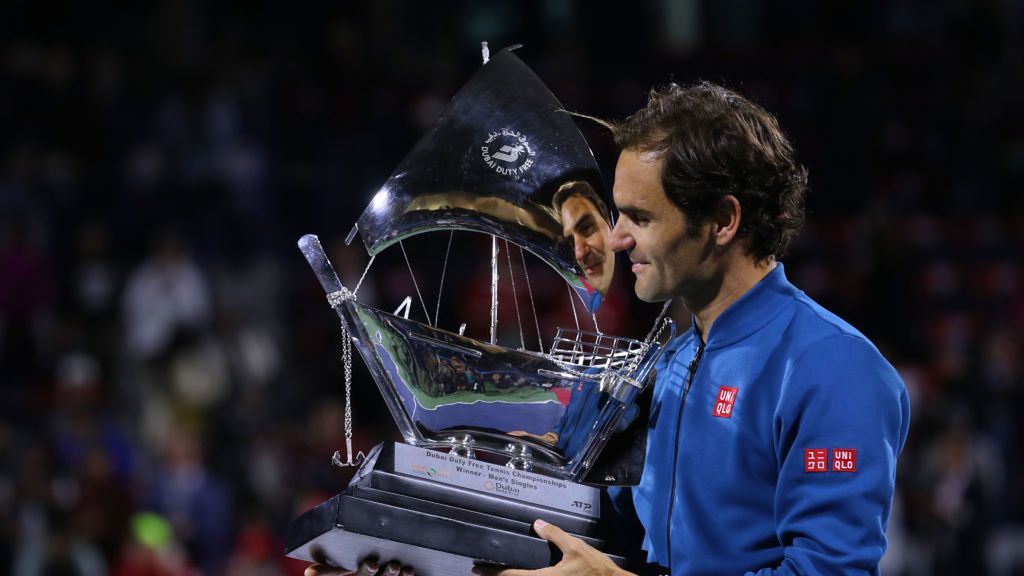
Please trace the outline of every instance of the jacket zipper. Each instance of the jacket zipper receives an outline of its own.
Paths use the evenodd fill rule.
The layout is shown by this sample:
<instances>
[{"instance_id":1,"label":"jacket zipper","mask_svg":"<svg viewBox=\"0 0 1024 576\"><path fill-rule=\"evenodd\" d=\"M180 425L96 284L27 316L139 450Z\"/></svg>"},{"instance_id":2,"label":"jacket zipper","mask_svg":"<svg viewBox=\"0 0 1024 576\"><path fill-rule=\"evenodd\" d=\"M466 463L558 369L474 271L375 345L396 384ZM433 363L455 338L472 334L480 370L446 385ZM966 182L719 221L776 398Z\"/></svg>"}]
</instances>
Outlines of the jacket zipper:
<instances>
[{"instance_id":1,"label":"jacket zipper","mask_svg":"<svg viewBox=\"0 0 1024 576\"><path fill-rule=\"evenodd\" d=\"M683 392L677 417L677 424L675 436L672 473L672 479L666 528L667 542L667 552L668 568L672 568L671 530L676 488L676 483L679 449L679 437L681 429L682 417L686 399L693 383L696 372L704 352L705 345L702 341L698 347L693 358L689 364L687 381Z\"/></svg>"}]
</instances>

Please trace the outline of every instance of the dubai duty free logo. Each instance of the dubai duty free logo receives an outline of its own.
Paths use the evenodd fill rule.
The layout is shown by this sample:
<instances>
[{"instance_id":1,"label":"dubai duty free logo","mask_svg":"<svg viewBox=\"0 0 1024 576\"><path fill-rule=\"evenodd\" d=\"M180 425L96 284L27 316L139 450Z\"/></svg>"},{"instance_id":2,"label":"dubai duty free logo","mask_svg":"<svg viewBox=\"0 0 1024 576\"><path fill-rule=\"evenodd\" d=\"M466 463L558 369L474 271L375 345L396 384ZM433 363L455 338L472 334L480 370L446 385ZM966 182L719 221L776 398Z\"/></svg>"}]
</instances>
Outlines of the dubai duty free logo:
<instances>
[{"instance_id":1,"label":"dubai duty free logo","mask_svg":"<svg viewBox=\"0 0 1024 576\"><path fill-rule=\"evenodd\" d=\"M499 174L516 177L525 173L534 165L536 152L531 146L527 137L521 133L504 127L501 131L489 132L481 148L481 155L484 162L493 170Z\"/></svg>"}]
</instances>

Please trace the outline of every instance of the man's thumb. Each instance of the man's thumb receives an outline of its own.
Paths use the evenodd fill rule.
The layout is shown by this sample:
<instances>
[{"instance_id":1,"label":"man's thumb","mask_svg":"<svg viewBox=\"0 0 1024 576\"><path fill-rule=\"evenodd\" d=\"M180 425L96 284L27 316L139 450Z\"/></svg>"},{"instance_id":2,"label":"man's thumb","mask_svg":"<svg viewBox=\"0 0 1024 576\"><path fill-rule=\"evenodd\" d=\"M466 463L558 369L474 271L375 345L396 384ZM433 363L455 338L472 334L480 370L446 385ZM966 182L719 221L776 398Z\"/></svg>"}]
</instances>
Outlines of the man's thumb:
<instances>
[{"instance_id":1,"label":"man's thumb","mask_svg":"<svg viewBox=\"0 0 1024 576\"><path fill-rule=\"evenodd\" d=\"M551 524L539 519L534 522L533 526L536 533L542 538L554 544L564 552L566 547L570 542L572 537L557 526Z\"/></svg>"},{"instance_id":2,"label":"man's thumb","mask_svg":"<svg viewBox=\"0 0 1024 576\"><path fill-rule=\"evenodd\" d=\"M543 520L538 519L533 523L533 527L536 533L542 538L547 539L546 534L548 529L552 526Z\"/></svg>"}]
</instances>

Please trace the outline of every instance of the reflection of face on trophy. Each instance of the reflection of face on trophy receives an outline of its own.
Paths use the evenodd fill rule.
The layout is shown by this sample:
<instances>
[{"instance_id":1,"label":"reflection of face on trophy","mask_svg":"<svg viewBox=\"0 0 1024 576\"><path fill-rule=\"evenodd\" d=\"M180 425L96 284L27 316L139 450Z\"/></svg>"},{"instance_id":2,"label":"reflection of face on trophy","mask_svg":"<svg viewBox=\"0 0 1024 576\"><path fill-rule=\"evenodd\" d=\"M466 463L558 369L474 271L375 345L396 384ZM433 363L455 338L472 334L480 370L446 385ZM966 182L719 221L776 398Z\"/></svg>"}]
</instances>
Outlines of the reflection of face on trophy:
<instances>
[{"instance_id":1,"label":"reflection of face on trophy","mask_svg":"<svg viewBox=\"0 0 1024 576\"><path fill-rule=\"evenodd\" d=\"M586 281L597 291L606 296L611 283L615 266L614 255L609 242L611 228L606 207L589 185L581 182L571 182L562 186L556 194L553 201L554 207L558 211L564 237L573 243L575 259L585 275Z\"/></svg>"}]
</instances>

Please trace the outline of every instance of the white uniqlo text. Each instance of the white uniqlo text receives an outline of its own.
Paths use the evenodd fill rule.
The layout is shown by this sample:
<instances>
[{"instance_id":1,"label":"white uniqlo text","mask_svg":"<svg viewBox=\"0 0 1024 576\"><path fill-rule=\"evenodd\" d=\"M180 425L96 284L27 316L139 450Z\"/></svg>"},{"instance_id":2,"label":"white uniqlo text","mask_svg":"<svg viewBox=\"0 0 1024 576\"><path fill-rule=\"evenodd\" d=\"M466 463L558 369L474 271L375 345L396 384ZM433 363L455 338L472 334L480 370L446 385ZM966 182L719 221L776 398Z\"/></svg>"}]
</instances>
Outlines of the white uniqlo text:
<instances>
[{"instance_id":1,"label":"white uniqlo text","mask_svg":"<svg viewBox=\"0 0 1024 576\"><path fill-rule=\"evenodd\" d=\"M856 458L857 450L850 448L834 448L832 451L832 470L836 472L856 472Z\"/></svg>"},{"instance_id":2,"label":"white uniqlo text","mask_svg":"<svg viewBox=\"0 0 1024 576\"><path fill-rule=\"evenodd\" d=\"M717 396L712 416L726 418L731 418L732 413L738 391L738 389L734 387L721 386Z\"/></svg>"}]
</instances>

